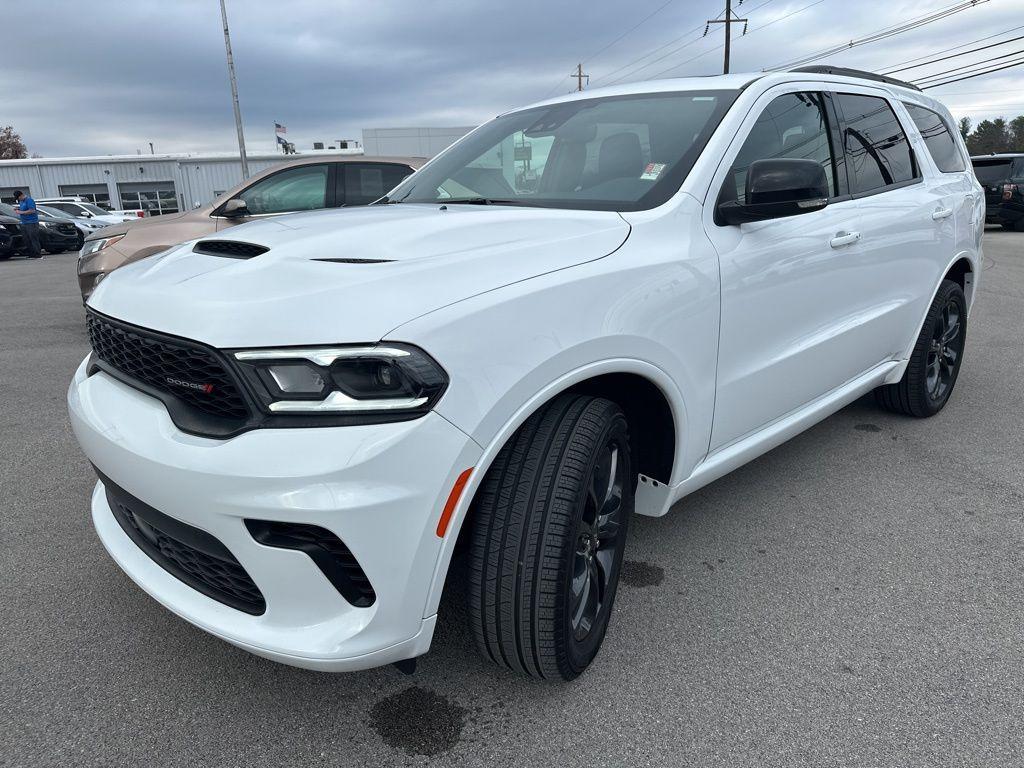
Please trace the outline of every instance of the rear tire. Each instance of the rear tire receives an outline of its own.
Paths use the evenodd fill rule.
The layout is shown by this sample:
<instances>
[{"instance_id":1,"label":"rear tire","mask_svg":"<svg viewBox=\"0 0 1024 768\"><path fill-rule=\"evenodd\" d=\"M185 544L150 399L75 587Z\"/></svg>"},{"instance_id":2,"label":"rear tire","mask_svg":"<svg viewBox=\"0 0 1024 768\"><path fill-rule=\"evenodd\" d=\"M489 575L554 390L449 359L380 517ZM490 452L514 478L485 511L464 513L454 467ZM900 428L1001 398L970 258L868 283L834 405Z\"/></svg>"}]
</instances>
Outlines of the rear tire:
<instances>
[{"instance_id":1,"label":"rear tire","mask_svg":"<svg viewBox=\"0 0 1024 768\"><path fill-rule=\"evenodd\" d=\"M478 647L485 657L520 674L538 678L570 680L581 674L596 657L604 637L615 598L627 528L634 504L634 484L626 418L618 405L606 399L570 394L562 395L527 420L508 441L492 464L474 501L469 556L469 616Z\"/></svg>"},{"instance_id":2,"label":"rear tire","mask_svg":"<svg viewBox=\"0 0 1024 768\"><path fill-rule=\"evenodd\" d=\"M965 346L967 327L966 298L960 285L950 280L943 280L926 317L902 379L897 384L883 385L875 390L876 401L883 407L894 412L921 418L935 415L944 407L952 392L962 363Z\"/></svg>"}]
</instances>

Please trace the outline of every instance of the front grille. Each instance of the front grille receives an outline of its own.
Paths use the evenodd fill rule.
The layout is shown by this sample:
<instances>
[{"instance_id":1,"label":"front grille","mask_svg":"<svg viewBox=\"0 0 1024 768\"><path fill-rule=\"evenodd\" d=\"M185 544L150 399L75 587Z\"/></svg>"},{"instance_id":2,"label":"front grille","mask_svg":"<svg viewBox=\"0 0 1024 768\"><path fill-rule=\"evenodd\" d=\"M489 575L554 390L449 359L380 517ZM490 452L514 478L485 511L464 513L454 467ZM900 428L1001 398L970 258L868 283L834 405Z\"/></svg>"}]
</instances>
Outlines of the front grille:
<instances>
[{"instance_id":1,"label":"front grille","mask_svg":"<svg viewBox=\"0 0 1024 768\"><path fill-rule=\"evenodd\" d=\"M367 607L375 603L375 592L368 578L353 554L341 539L325 528L309 524L245 519L245 525L255 540L266 546L302 551L310 557L340 594L351 604L357 607Z\"/></svg>"},{"instance_id":2,"label":"front grille","mask_svg":"<svg viewBox=\"0 0 1024 768\"><path fill-rule=\"evenodd\" d=\"M72 224L62 224L58 224L56 228L61 234L73 236L77 234L77 228Z\"/></svg>"},{"instance_id":3,"label":"front grille","mask_svg":"<svg viewBox=\"0 0 1024 768\"><path fill-rule=\"evenodd\" d=\"M197 242L193 249L193 253L240 259L249 259L267 252L269 248L256 244L227 240L207 240Z\"/></svg>"},{"instance_id":4,"label":"front grille","mask_svg":"<svg viewBox=\"0 0 1024 768\"><path fill-rule=\"evenodd\" d=\"M87 314L87 324L92 347L99 360L132 379L176 398L202 413L236 422L248 419L250 412L235 380L211 349L189 341L170 337L109 319L89 310Z\"/></svg>"},{"instance_id":5,"label":"front grille","mask_svg":"<svg viewBox=\"0 0 1024 768\"><path fill-rule=\"evenodd\" d=\"M140 549L165 570L186 584L213 599L245 613L259 615L265 612L266 604L262 593L242 566L227 548L211 534L163 514L128 493L101 474L110 508L121 527Z\"/></svg>"}]
</instances>

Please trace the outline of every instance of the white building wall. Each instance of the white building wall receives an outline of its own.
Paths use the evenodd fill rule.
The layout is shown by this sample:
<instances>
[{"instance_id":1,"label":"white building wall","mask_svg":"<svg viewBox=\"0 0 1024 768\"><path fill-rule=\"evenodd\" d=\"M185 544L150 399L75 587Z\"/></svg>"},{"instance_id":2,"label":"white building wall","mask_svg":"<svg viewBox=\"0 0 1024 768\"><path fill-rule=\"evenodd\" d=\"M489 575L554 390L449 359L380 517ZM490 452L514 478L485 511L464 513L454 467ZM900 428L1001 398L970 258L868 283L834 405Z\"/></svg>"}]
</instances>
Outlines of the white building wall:
<instances>
[{"instance_id":1,"label":"white building wall","mask_svg":"<svg viewBox=\"0 0 1024 768\"><path fill-rule=\"evenodd\" d=\"M420 127L398 128L381 128L363 129L362 134L363 152L369 156L385 156L432 157L445 149L474 128L475 127Z\"/></svg>"}]
</instances>

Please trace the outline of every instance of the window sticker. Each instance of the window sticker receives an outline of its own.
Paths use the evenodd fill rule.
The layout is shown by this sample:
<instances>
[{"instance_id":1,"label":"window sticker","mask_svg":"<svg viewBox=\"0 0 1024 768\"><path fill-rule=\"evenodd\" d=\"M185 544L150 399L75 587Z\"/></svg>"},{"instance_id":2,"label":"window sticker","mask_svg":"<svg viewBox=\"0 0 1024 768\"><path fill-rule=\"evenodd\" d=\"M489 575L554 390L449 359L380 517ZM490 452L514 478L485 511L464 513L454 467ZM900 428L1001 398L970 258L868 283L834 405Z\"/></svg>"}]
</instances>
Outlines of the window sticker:
<instances>
[{"instance_id":1,"label":"window sticker","mask_svg":"<svg viewBox=\"0 0 1024 768\"><path fill-rule=\"evenodd\" d=\"M666 164L662 163L648 163L645 168L640 178L642 180L657 180L665 169Z\"/></svg>"}]
</instances>

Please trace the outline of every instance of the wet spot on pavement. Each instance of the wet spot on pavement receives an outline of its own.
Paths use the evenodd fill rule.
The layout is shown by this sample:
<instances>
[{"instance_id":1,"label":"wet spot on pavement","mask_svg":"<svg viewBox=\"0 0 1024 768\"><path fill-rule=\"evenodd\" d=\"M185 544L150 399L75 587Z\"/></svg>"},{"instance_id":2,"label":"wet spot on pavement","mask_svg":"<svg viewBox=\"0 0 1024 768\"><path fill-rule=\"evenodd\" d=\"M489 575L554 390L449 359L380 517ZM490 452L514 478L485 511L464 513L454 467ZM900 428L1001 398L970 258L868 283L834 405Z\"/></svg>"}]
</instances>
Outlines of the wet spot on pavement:
<instances>
[{"instance_id":1,"label":"wet spot on pavement","mask_svg":"<svg viewBox=\"0 0 1024 768\"><path fill-rule=\"evenodd\" d=\"M882 428L874 424L868 423L864 423L855 425L854 429L860 431L876 433L881 432Z\"/></svg>"},{"instance_id":2,"label":"wet spot on pavement","mask_svg":"<svg viewBox=\"0 0 1024 768\"><path fill-rule=\"evenodd\" d=\"M432 691L417 686L413 686L383 699L374 705L370 712L370 725L388 746L411 755L433 756L446 752L458 744L466 720L467 710Z\"/></svg>"},{"instance_id":3,"label":"wet spot on pavement","mask_svg":"<svg viewBox=\"0 0 1024 768\"><path fill-rule=\"evenodd\" d=\"M621 579L624 584L633 587L641 587L656 586L662 583L664 576L664 568L646 562L626 560L622 563Z\"/></svg>"}]
</instances>

